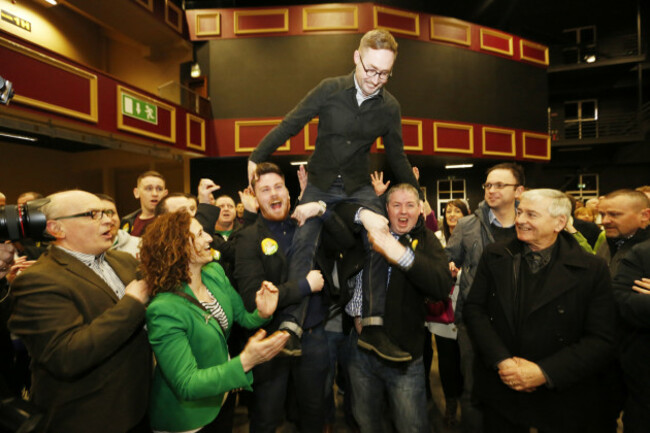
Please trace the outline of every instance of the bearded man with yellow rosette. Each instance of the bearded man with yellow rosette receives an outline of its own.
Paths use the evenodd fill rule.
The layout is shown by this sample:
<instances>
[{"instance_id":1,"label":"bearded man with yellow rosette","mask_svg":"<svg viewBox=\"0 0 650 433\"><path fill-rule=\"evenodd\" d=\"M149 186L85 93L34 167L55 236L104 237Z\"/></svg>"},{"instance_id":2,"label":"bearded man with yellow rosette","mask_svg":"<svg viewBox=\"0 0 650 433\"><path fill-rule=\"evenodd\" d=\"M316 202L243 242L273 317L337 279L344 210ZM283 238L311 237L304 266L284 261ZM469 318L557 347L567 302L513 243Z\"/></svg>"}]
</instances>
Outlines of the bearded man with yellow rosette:
<instances>
[{"instance_id":1,"label":"bearded man with yellow rosette","mask_svg":"<svg viewBox=\"0 0 650 433\"><path fill-rule=\"evenodd\" d=\"M309 305L303 321L302 345L299 353L288 353L285 346L285 357L277 357L267 363L254 368L253 402L250 408L250 433L273 432L283 422L287 392L291 377L299 408L298 429L302 432L322 432L324 421L324 398L325 382L329 367L328 348L324 327L328 306L323 293L324 280L320 270L311 270L306 277L298 280L288 280L288 274L293 238L297 225L290 217L290 199L281 170L273 163L259 163L256 169L251 184L259 205L259 214L256 222L240 231L237 242L234 276L246 308L251 312L255 307L255 294L264 280L274 284L279 290L278 306L272 321L263 328L268 332L274 332L293 309L298 308L302 299L309 298ZM318 216L323 213L318 203L307 203L302 210L311 216Z\"/></svg>"}]
</instances>

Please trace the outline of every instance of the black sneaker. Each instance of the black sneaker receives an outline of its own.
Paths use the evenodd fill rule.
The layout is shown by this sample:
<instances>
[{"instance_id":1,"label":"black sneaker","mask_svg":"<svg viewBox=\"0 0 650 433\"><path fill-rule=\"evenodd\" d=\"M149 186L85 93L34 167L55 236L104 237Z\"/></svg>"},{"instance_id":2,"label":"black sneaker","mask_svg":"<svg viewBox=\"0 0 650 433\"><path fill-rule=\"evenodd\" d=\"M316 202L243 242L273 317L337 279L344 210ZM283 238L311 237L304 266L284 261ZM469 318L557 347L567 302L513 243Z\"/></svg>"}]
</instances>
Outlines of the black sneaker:
<instances>
[{"instance_id":1,"label":"black sneaker","mask_svg":"<svg viewBox=\"0 0 650 433\"><path fill-rule=\"evenodd\" d=\"M290 335L289 339L284 347L279 354L281 356L291 356L298 357L302 355L301 344L300 338L293 332L289 330L284 329L284 331L289 333Z\"/></svg>"},{"instance_id":2,"label":"black sneaker","mask_svg":"<svg viewBox=\"0 0 650 433\"><path fill-rule=\"evenodd\" d=\"M412 357L409 353L402 350L390 340L383 326L373 325L368 326L364 326L358 340L358 344L361 348L375 352L379 356L384 359L395 362L404 362L411 361Z\"/></svg>"}]
</instances>

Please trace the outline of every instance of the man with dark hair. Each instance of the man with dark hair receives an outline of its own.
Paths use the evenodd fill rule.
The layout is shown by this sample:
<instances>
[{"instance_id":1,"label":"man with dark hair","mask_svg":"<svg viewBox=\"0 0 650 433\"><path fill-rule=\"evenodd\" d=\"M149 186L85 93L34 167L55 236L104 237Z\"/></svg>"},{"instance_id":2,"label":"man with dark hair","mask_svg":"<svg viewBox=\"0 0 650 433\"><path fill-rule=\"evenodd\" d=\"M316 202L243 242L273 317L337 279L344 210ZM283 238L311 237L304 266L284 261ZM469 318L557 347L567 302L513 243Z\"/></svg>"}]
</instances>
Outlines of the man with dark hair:
<instances>
[{"instance_id":1,"label":"man with dark hair","mask_svg":"<svg viewBox=\"0 0 650 433\"><path fill-rule=\"evenodd\" d=\"M532 427L541 432L571 433L580 432L598 433L615 431L615 419L609 408L611 366L615 353L617 338L616 314L609 275L604 261L584 251L564 228L570 216L570 202L560 190L537 189L524 192L517 208L516 225L516 238L506 243L494 243L484 248L463 313L465 322L476 351L476 358L473 394L483 405L485 433L506 433L529 432Z\"/></svg>"},{"instance_id":2,"label":"man with dark hair","mask_svg":"<svg viewBox=\"0 0 650 433\"><path fill-rule=\"evenodd\" d=\"M399 431L423 433L431 432L427 415L427 401L424 377L423 349L425 312L425 297L435 301L446 299L453 284L445 253L435 235L426 228L421 212L418 189L409 184L398 184L390 189L386 196L386 206L389 222L389 233L379 230L368 231L368 235L373 246L390 264L388 278L383 282L387 292L386 297L385 328L390 338L412 356L413 360L406 363L388 363L374 353L359 350L356 341L361 331L361 285L357 277L354 298L346 305L346 312L355 318L355 330L351 334L349 372L353 398L353 411L362 433L382 432L382 411L389 410L389 416Z\"/></svg>"},{"instance_id":3,"label":"man with dark hair","mask_svg":"<svg viewBox=\"0 0 650 433\"><path fill-rule=\"evenodd\" d=\"M283 143L299 132L314 117L319 116L318 131L314 152L308 163L308 183L301 200L301 204L318 203L324 212L328 206L347 201L362 204L366 209L361 219L366 230L382 227L387 232L387 221L382 215L383 207L374 193L370 180L369 153L374 142L381 136L388 161L398 181L418 185L403 149L400 104L384 87L392 73L398 46L394 38L386 29L376 29L365 33L353 55L356 70L345 76L325 79L315 88L285 117L281 123L267 134L250 156L248 170L250 180L257 164L264 161ZM377 275L377 281L384 281L387 267L382 258L372 252L365 267L368 274L364 281L364 330L359 339L360 343L394 361L406 361L411 358L387 337L382 326L386 290L375 285L370 275ZM302 278L311 270L319 242L322 225L320 217L307 220L300 207L293 213L300 225L294 243L295 251L289 271L290 278ZM300 318L294 317L282 325L299 338L302 333ZM292 337L287 346L299 345L299 340Z\"/></svg>"},{"instance_id":4,"label":"man with dark hair","mask_svg":"<svg viewBox=\"0 0 650 433\"><path fill-rule=\"evenodd\" d=\"M650 199L642 192L629 189L621 189L609 193L599 201L598 208L606 238L597 248L596 255L602 258L607 262L611 277L617 275L622 261L634 246L650 239L650 231L647 227L650 217ZM611 404L610 408L617 418L626 403L626 392L624 382L629 382L630 378L626 378L625 368L630 369L624 363L630 360L621 355L613 370L617 374L612 380L609 396ZM623 318L624 323L631 318ZM619 308L621 305L621 300L619 295Z\"/></svg>"},{"instance_id":5,"label":"man with dark hair","mask_svg":"<svg viewBox=\"0 0 650 433\"><path fill-rule=\"evenodd\" d=\"M158 171L147 171L138 176L137 184L133 191L134 197L140 201L140 208L124 217L121 222L122 229L134 236L141 236L146 228L155 219L155 208L158 203L168 192L165 186L165 179Z\"/></svg>"},{"instance_id":6,"label":"man with dark hair","mask_svg":"<svg viewBox=\"0 0 650 433\"><path fill-rule=\"evenodd\" d=\"M178 192L168 194L157 203L154 214L157 216L167 213L175 212L182 209L187 211L194 217L197 213L198 203L196 198L190 194Z\"/></svg>"},{"instance_id":7,"label":"man with dark hair","mask_svg":"<svg viewBox=\"0 0 650 433\"><path fill-rule=\"evenodd\" d=\"M471 397L473 382L473 372L474 352L465 326L462 320L464 303L468 296L481 255L486 246L498 241L507 242L515 238L516 234L514 226L517 200L523 191L525 179L522 167L513 163L500 163L488 169L486 181L482 186L485 192L484 196L485 200L480 203L474 213L460 219L446 246L446 250L450 263L450 269L454 276L462 269L459 284L459 291L455 314L458 331L457 337L460 350L464 387L460 402L462 416L461 421L463 432L481 432L482 416L480 410Z\"/></svg>"},{"instance_id":8,"label":"man with dark hair","mask_svg":"<svg viewBox=\"0 0 650 433\"><path fill-rule=\"evenodd\" d=\"M104 212L110 219L112 224L111 231L114 240L110 249L113 250L126 252L132 255L137 259L139 252L141 239L138 237L130 235L129 233L119 228L120 219L116 207L114 199L110 196L106 194L95 194L101 201Z\"/></svg>"},{"instance_id":9,"label":"man with dark hair","mask_svg":"<svg viewBox=\"0 0 650 433\"><path fill-rule=\"evenodd\" d=\"M236 220L237 215L234 200L228 195L221 195L215 200L215 205L220 208L220 213L219 218L216 223L214 229L215 234L221 237L224 241L228 241L229 238L238 227Z\"/></svg>"},{"instance_id":10,"label":"man with dark hair","mask_svg":"<svg viewBox=\"0 0 650 433\"><path fill-rule=\"evenodd\" d=\"M22 339L32 358L32 397L34 404L47 413L49 427L46 431L71 433L80 432L113 433L144 432L147 421L145 417L151 381L152 358L144 326L145 311L149 290L144 282L135 280L137 260L129 254L110 250L112 243L111 222L98 197L85 191L73 190L50 195L50 202L41 208L47 219L47 230L55 239L47 253L14 280L12 290L15 302L9 324L10 331Z\"/></svg>"},{"instance_id":11,"label":"man with dark hair","mask_svg":"<svg viewBox=\"0 0 650 433\"><path fill-rule=\"evenodd\" d=\"M648 363L650 356L650 240L646 240L633 246L620 262L613 280L614 295L617 303L622 332L621 343L619 349L619 359L626 387L626 398L623 410L623 425L625 433L645 433L650 431L650 367Z\"/></svg>"},{"instance_id":12,"label":"man with dark hair","mask_svg":"<svg viewBox=\"0 0 650 433\"><path fill-rule=\"evenodd\" d=\"M601 220L606 236L606 242L601 243L596 252L597 255L605 259L608 264L612 276L616 274L619 263L627 252L636 244L650 238L650 230L646 228L650 220L650 199L642 192L626 189L620 189L607 194L599 203L598 210L601 216Z\"/></svg>"},{"instance_id":13,"label":"man with dark hair","mask_svg":"<svg viewBox=\"0 0 650 433\"><path fill-rule=\"evenodd\" d=\"M292 382L299 407L298 430L307 433L321 433L324 425L324 401L325 381L328 369L328 348L323 324L327 314L327 306L323 300L322 290L324 281L320 271L312 270L304 277L293 279L288 274L290 256L296 253L293 249L293 235L296 229L296 222L290 218L290 201L283 174L274 163L260 163L257 167L251 182L259 207L258 221L238 232L234 275L241 295L248 310L254 308L256 292L264 280L272 282L279 290L278 306L272 322L265 327L268 333L277 330L288 314L292 314L302 300L306 298L308 306L302 321L304 330L300 358L290 357L277 357L254 368L255 384L250 416L250 433L273 432L283 421L288 386ZM316 215L318 206L306 209Z\"/></svg>"}]
</instances>

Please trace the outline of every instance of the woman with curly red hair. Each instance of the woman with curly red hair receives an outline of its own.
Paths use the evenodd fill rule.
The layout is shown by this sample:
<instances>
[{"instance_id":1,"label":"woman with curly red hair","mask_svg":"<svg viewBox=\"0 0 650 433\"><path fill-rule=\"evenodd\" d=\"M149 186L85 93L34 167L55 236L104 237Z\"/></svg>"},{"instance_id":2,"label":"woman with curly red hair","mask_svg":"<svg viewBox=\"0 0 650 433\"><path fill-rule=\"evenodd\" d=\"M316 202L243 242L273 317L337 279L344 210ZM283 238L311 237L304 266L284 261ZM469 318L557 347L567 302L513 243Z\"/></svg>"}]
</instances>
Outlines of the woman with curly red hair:
<instances>
[{"instance_id":1,"label":"woman with curly red hair","mask_svg":"<svg viewBox=\"0 0 650 433\"><path fill-rule=\"evenodd\" d=\"M239 356L230 359L226 342L230 332L233 320L247 328L256 328L267 322L277 307L278 291L274 285L265 281L256 296L257 310L251 313L246 311L242 300L231 285L222 268L212 261L210 247L211 237L204 232L199 222L184 211L158 216L143 235L140 253L143 276L150 288L154 297L146 312L149 340L157 360L150 400L151 425L155 432L212 432L219 411L228 391L239 388L251 389L253 367L272 358L282 349L289 335L279 331L266 339L263 330L258 331L248 342Z\"/></svg>"}]
</instances>

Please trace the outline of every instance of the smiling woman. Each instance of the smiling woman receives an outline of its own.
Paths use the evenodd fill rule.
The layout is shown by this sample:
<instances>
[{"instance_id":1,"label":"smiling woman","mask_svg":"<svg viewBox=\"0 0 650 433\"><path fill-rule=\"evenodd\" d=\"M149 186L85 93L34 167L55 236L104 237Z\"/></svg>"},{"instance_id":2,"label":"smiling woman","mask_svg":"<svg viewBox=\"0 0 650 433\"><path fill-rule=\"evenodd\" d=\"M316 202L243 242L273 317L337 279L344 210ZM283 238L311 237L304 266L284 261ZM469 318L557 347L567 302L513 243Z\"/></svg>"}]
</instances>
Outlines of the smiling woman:
<instances>
[{"instance_id":1,"label":"smiling woman","mask_svg":"<svg viewBox=\"0 0 650 433\"><path fill-rule=\"evenodd\" d=\"M230 359L226 342L234 321L247 328L257 328L269 320L277 305L278 289L265 281L256 295L256 311L247 313L242 300L232 287L221 267L212 261L210 246L212 239L189 213L185 210L158 216L143 236L141 251L141 269L154 297L146 312L149 340L158 362L155 370L150 405L151 424L154 431L177 432L210 432L215 430L220 421L218 415L229 391L238 388L250 389L253 380L251 368L272 358L283 348L288 336L284 333L276 333L266 339L263 330L251 337L240 355Z\"/></svg>"}]
</instances>

